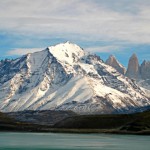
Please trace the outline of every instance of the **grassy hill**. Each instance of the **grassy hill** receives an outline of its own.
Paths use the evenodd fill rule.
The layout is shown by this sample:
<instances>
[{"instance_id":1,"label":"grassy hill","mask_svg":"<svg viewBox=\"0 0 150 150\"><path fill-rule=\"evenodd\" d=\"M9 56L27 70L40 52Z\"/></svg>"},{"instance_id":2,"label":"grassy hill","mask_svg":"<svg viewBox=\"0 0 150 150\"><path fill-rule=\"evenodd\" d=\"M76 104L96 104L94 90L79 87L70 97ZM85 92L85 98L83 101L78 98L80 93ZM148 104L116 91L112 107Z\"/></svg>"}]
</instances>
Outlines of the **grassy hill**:
<instances>
[{"instance_id":1,"label":"grassy hill","mask_svg":"<svg viewBox=\"0 0 150 150\"><path fill-rule=\"evenodd\" d=\"M5 114L0 112L0 123L9 123L14 121L14 120L10 118Z\"/></svg>"},{"instance_id":2,"label":"grassy hill","mask_svg":"<svg viewBox=\"0 0 150 150\"><path fill-rule=\"evenodd\" d=\"M126 114L114 115L116 114L108 115L88 115L76 116L65 119L63 121L59 122L54 126L55 128L70 129L79 129L80 131L84 131L84 128L85 130L90 132L95 131L92 129L99 129L99 132L107 132L126 133L145 133L150 134L150 111L145 111L145 112L133 114Z\"/></svg>"},{"instance_id":3,"label":"grassy hill","mask_svg":"<svg viewBox=\"0 0 150 150\"><path fill-rule=\"evenodd\" d=\"M33 124L25 122L18 121L12 118L11 118L6 114L0 112L0 131L32 131L36 132L40 131L44 131L48 128L51 128L48 126L44 126L36 124Z\"/></svg>"},{"instance_id":4,"label":"grassy hill","mask_svg":"<svg viewBox=\"0 0 150 150\"><path fill-rule=\"evenodd\" d=\"M68 111L55 111L47 110L37 111L27 110L29 111L12 112L8 113L4 113L0 112L0 131L24 131L41 132L48 132L52 130L52 125L56 124L55 123L60 121L70 116L76 115L75 113Z\"/></svg>"},{"instance_id":5,"label":"grassy hill","mask_svg":"<svg viewBox=\"0 0 150 150\"><path fill-rule=\"evenodd\" d=\"M120 114L100 115L74 115L70 117L68 117L60 121L59 121L53 125L47 123L47 124L43 125L32 122L25 122L14 119L13 119L11 115L11 119L7 114L0 113L0 131L21 131L42 132L61 132L82 133L108 133L129 134L145 134L150 135L150 110L141 113L131 114ZM38 115L28 115L29 111L25 116L32 117L28 119L34 119L34 116L36 116L36 120ZM49 115L46 116L42 119L51 119L48 117L52 117ZM45 114L45 112L39 112L41 115ZM23 114L21 113L19 112L19 114ZM54 114L55 112L51 113Z\"/></svg>"},{"instance_id":6,"label":"grassy hill","mask_svg":"<svg viewBox=\"0 0 150 150\"><path fill-rule=\"evenodd\" d=\"M150 130L150 111L144 111L146 112L135 114L134 113L135 119L125 125L121 128L121 130L134 131L145 131L143 130L147 131L145 130Z\"/></svg>"}]
</instances>

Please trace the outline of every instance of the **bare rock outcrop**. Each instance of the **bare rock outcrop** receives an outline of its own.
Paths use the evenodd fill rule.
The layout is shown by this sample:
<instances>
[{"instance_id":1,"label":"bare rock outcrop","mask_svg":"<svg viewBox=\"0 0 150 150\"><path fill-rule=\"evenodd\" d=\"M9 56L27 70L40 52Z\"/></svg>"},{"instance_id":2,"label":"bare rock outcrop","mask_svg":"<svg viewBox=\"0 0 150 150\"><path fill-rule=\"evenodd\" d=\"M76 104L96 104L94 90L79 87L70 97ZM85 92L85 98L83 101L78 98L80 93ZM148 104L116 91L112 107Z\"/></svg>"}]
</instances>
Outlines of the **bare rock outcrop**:
<instances>
[{"instance_id":1,"label":"bare rock outcrop","mask_svg":"<svg viewBox=\"0 0 150 150\"><path fill-rule=\"evenodd\" d=\"M130 57L127 70L126 75L128 77L134 79L139 79L140 77L140 68L137 56L135 55L137 54L134 54Z\"/></svg>"},{"instance_id":2,"label":"bare rock outcrop","mask_svg":"<svg viewBox=\"0 0 150 150\"><path fill-rule=\"evenodd\" d=\"M144 60L140 67L141 74L141 78L147 80L145 79L150 79L150 61L146 61Z\"/></svg>"},{"instance_id":3,"label":"bare rock outcrop","mask_svg":"<svg viewBox=\"0 0 150 150\"><path fill-rule=\"evenodd\" d=\"M124 75L126 71L125 67L119 63L117 59L114 57L116 56L110 55L108 59L106 60L106 64L112 66L114 68L120 73Z\"/></svg>"}]
</instances>

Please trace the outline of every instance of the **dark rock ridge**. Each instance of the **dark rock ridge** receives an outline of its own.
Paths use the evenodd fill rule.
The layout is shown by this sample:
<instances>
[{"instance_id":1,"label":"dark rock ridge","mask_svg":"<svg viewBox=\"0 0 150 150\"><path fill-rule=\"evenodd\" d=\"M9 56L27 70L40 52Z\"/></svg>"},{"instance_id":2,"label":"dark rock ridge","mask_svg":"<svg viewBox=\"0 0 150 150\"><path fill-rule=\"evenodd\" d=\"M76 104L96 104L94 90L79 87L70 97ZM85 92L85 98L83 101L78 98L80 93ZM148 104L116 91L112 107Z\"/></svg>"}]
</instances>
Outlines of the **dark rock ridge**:
<instances>
[{"instance_id":1,"label":"dark rock ridge","mask_svg":"<svg viewBox=\"0 0 150 150\"><path fill-rule=\"evenodd\" d=\"M110 55L108 59L106 60L106 64L110 65L111 66L117 70L119 72L124 75L126 71L125 67L119 63L115 57L116 56Z\"/></svg>"}]
</instances>

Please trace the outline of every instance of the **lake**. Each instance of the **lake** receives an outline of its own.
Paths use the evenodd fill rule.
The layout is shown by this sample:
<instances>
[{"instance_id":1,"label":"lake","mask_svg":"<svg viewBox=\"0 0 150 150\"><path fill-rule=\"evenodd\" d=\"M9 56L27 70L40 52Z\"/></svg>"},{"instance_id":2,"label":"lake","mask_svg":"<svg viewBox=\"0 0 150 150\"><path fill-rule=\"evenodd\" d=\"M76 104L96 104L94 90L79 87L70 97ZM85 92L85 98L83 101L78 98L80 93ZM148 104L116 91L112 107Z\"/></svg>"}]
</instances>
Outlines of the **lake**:
<instances>
[{"instance_id":1,"label":"lake","mask_svg":"<svg viewBox=\"0 0 150 150\"><path fill-rule=\"evenodd\" d=\"M123 135L103 134L73 134L53 133L28 133L4 132L0 132L0 150L150 150L150 136L145 136L127 135Z\"/></svg>"}]
</instances>

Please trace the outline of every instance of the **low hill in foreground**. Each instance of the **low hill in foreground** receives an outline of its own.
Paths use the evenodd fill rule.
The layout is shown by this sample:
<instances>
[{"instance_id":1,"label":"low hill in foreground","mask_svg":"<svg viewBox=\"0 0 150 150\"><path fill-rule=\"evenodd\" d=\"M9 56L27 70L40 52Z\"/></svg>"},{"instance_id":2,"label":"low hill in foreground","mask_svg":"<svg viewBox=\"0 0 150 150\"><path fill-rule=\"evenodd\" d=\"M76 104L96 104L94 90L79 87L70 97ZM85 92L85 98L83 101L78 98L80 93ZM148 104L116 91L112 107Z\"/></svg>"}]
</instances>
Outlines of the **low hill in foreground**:
<instances>
[{"instance_id":1,"label":"low hill in foreground","mask_svg":"<svg viewBox=\"0 0 150 150\"><path fill-rule=\"evenodd\" d=\"M0 131L40 131L40 130L42 131L41 127L42 129L42 126L40 125L32 124L30 123L20 122L14 119L9 117L7 114L1 113L0 114ZM45 126L44 126L45 128L47 127Z\"/></svg>"},{"instance_id":2,"label":"low hill in foreground","mask_svg":"<svg viewBox=\"0 0 150 150\"><path fill-rule=\"evenodd\" d=\"M88 115L76 116L68 118L67 118L64 120L55 124L55 128L72 129L79 129L79 133L80 131L87 132L101 132L120 133L129 133L146 134L150 134L150 111L145 111L145 112L133 114L124 114L118 115L120 114L106 115ZM77 130L74 132L78 132Z\"/></svg>"},{"instance_id":3,"label":"low hill in foreground","mask_svg":"<svg viewBox=\"0 0 150 150\"><path fill-rule=\"evenodd\" d=\"M31 131L35 132L50 131L54 124L66 118L76 115L76 114L70 111L53 111L49 110L37 111L27 110L29 111L12 112L8 113L1 113L0 111L0 131Z\"/></svg>"},{"instance_id":4,"label":"low hill in foreground","mask_svg":"<svg viewBox=\"0 0 150 150\"><path fill-rule=\"evenodd\" d=\"M10 119L10 113L9 115L0 113L0 131L21 131L42 132L57 132L84 133L107 133L128 134L145 134L150 135L150 110L141 113L131 114L122 114L102 115L78 115L68 116L62 120L57 121L54 125L50 124L51 125L45 124L39 124L32 122L25 122L14 119L11 117ZM34 115L27 115L30 116L29 120L35 120ZM45 116L45 120L48 119ZM31 113L33 114L32 110ZM42 111L41 114L43 113ZM54 111L53 114L55 113ZM58 116L58 111L57 114Z\"/></svg>"}]
</instances>

